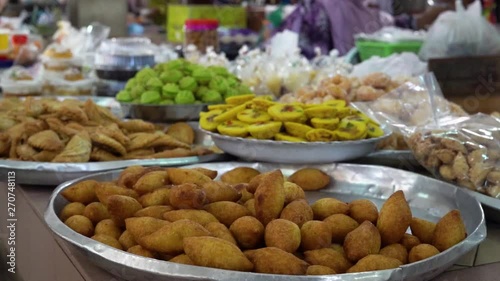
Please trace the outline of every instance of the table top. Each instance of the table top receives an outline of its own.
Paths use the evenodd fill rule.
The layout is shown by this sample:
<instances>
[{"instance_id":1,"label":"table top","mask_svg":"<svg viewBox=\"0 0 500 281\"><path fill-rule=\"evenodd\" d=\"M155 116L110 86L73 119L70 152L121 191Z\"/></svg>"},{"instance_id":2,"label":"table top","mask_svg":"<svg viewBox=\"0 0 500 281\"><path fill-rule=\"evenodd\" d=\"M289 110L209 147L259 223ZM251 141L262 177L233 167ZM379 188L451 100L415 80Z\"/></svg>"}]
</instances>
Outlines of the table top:
<instances>
[{"instance_id":1,"label":"table top","mask_svg":"<svg viewBox=\"0 0 500 281\"><path fill-rule=\"evenodd\" d=\"M68 243L55 236L44 223L43 215L54 187L28 186L18 186L15 191L16 201L15 200L17 221L16 230L16 274L7 272L6 265L8 231L5 226L7 219L7 213L5 209L0 211L0 268L0 280L25 281L41 281L45 280L62 281L123 281L96 266ZM500 224L493 222L487 222L488 236L485 241L462 258L450 269L435 279L437 281L447 281L476 280L487 281L499 280L500 272ZM7 202L7 186L6 182L0 182L0 202ZM3 208L5 204L0 204Z\"/></svg>"}]
</instances>

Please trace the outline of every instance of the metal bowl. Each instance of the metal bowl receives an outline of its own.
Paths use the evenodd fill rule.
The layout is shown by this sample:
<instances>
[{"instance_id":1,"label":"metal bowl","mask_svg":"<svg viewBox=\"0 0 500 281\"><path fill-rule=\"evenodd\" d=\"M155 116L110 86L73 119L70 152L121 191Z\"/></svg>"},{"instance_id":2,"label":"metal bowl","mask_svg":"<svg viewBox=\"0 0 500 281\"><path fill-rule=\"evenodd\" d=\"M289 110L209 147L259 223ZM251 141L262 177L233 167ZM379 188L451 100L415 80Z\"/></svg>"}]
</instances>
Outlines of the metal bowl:
<instances>
[{"instance_id":1,"label":"metal bowl","mask_svg":"<svg viewBox=\"0 0 500 281\"><path fill-rule=\"evenodd\" d=\"M141 104L121 103L122 109L125 115L130 118L137 119L142 119L146 121L158 123L162 122L183 121L195 121L199 120L199 114L207 109L207 104L181 105L147 105Z\"/></svg>"},{"instance_id":2,"label":"metal bowl","mask_svg":"<svg viewBox=\"0 0 500 281\"><path fill-rule=\"evenodd\" d=\"M392 134L387 130L383 137L353 141L313 142L292 142L268 140L261 140L227 136L201 129L202 131L211 136L216 146L225 152L249 161L258 161L274 163L307 164L318 164L340 162L355 159L369 154L375 151L378 143Z\"/></svg>"}]
</instances>

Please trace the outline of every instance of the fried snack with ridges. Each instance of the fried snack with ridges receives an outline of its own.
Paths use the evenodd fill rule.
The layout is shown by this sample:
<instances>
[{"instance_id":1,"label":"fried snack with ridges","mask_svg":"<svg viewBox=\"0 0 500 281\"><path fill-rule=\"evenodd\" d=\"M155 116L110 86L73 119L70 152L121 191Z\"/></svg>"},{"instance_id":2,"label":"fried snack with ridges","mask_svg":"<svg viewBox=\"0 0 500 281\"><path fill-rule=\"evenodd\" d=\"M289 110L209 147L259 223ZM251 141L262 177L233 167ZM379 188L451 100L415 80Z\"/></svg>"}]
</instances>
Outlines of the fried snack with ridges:
<instances>
[{"instance_id":1,"label":"fried snack with ridges","mask_svg":"<svg viewBox=\"0 0 500 281\"><path fill-rule=\"evenodd\" d=\"M182 148L189 149L191 146L178 140L173 137L169 135L167 135L161 132L159 132L153 133L160 136L153 141L148 143L143 146L145 148L163 147Z\"/></svg>"},{"instance_id":2,"label":"fried snack with ridges","mask_svg":"<svg viewBox=\"0 0 500 281\"><path fill-rule=\"evenodd\" d=\"M105 135L94 132L95 133L90 133L90 135L92 142L95 146L101 147L107 150L123 156L127 153L127 149L117 141L112 138Z\"/></svg>"},{"instance_id":3,"label":"fried snack with ridges","mask_svg":"<svg viewBox=\"0 0 500 281\"><path fill-rule=\"evenodd\" d=\"M62 151L50 151L42 150L32 157L34 161L43 162L50 162Z\"/></svg>"},{"instance_id":4,"label":"fried snack with ridges","mask_svg":"<svg viewBox=\"0 0 500 281\"><path fill-rule=\"evenodd\" d=\"M95 122L99 125L106 125L112 123L117 123L117 125L120 121L111 111L105 108L101 107L96 104L90 99L89 99L84 103L83 107L83 111L87 114L89 121Z\"/></svg>"},{"instance_id":5,"label":"fried snack with ridges","mask_svg":"<svg viewBox=\"0 0 500 281\"><path fill-rule=\"evenodd\" d=\"M175 138L175 139L188 145L192 145L194 143L195 137L195 133L192 127L186 123L180 122L178 123L173 124L167 128L166 134Z\"/></svg>"},{"instance_id":6,"label":"fried snack with ridges","mask_svg":"<svg viewBox=\"0 0 500 281\"><path fill-rule=\"evenodd\" d=\"M28 144L21 144L16 147L16 151L17 157L18 159L28 161L32 161L34 156L39 152L34 148Z\"/></svg>"},{"instance_id":7,"label":"fried snack with ridges","mask_svg":"<svg viewBox=\"0 0 500 281\"><path fill-rule=\"evenodd\" d=\"M51 162L88 162L90 158L91 150L92 146L90 138L87 132L80 132L72 137L65 147L62 152L55 157Z\"/></svg>"},{"instance_id":8,"label":"fried snack with ridges","mask_svg":"<svg viewBox=\"0 0 500 281\"><path fill-rule=\"evenodd\" d=\"M129 120L116 122L121 128L125 130L129 133L144 132L154 132L156 126L152 123L144 121L140 119L131 119Z\"/></svg>"},{"instance_id":9,"label":"fried snack with ridges","mask_svg":"<svg viewBox=\"0 0 500 281\"><path fill-rule=\"evenodd\" d=\"M102 149L98 147L93 147L90 156L90 160L95 161L116 161L121 160L121 158L106 150Z\"/></svg>"}]
</instances>

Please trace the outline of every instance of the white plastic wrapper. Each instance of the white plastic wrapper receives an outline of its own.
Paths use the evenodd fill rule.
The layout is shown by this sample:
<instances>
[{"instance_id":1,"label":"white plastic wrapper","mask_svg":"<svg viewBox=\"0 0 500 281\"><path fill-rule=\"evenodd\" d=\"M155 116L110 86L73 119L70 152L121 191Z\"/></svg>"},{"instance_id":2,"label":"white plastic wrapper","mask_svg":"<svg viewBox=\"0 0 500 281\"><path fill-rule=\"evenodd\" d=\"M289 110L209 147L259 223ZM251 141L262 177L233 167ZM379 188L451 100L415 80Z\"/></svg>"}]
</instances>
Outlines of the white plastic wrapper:
<instances>
[{"instance_id":1,"label":"white plastic wrapper","mask_svg":"<svg viewBox=\"0 0 500 281\"><path fill-rule=\"evenodd\" d=\"M413 77L422 75L427 72L427 63L421 61L416 54L408 52L396 54L384 58L375 56L354 66L353 70L350 76L360 78L375 72L382 72L394 78L405 77Z\"/></svg>"},{"instance_id":2,"label":"white plastic wrapper","mask_svg":"<svg viewBox=\"0 0 500 281\"><path fill-rule=\"evenodd\" d=\"M489 23L482 15L481 3L477 0L466 9L464 8L461 0L456 0L456 11L442 13L429 30L427 38L422 47L419 54L422 59L427 60L433 58L448 57L487 55L496 54L500 53L500 35L494 26Z\"/></svg>"}]
</instances>

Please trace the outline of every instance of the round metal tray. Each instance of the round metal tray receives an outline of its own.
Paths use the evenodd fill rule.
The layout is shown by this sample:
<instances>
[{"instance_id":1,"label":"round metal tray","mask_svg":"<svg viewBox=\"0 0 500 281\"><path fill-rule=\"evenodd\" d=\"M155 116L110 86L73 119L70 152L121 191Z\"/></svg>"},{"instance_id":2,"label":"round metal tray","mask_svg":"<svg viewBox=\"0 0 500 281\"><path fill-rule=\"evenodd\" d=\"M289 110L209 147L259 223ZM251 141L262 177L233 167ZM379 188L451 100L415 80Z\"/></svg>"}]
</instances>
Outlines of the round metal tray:
<instances>
[{"instance_id":1,"label":"round metal tray","mask_svg":"<svg viewBox=\"0 0 500 281\"><path fill-rule=\"evenodd\" d=\"M149 105L125 103L120 103L125 115L131 118L138 119L142 119L146 121L159 123L163 122L184 121L195 121L199 120L199 114L207 109L207 104L181 105Z\"/></svg>"}]
</instances>

